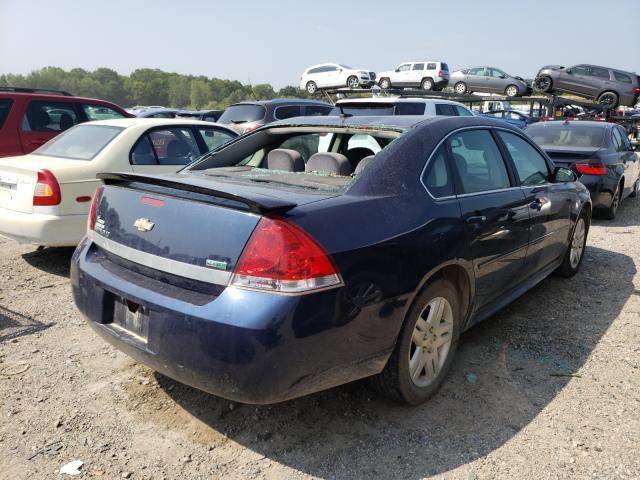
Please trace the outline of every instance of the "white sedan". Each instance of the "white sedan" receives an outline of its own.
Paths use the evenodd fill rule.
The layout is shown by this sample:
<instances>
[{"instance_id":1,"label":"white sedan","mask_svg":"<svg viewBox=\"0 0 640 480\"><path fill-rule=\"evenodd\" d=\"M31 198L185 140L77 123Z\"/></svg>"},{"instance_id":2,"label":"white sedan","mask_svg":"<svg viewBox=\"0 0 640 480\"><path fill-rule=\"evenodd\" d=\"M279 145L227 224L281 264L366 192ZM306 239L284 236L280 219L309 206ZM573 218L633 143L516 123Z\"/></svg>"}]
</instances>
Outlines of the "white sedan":
<instances>
[{"instance_id":1,"label":"white sedan","mask_svg":"<svg viewBox=\"0 0 640 480\"><path fill-rule=\"evenodd\" d=\"M174 172L206 153L238 136L236 132L224 126L207 122L184 119L163 119L130 118L89 122L78 125L57 136L30 154L0 159L0 235L20 242L46 246L76 246L84 234L92 196L99 182L96 178L96 173L113 171L152 174Z\"/></svg>"}]
</instances>

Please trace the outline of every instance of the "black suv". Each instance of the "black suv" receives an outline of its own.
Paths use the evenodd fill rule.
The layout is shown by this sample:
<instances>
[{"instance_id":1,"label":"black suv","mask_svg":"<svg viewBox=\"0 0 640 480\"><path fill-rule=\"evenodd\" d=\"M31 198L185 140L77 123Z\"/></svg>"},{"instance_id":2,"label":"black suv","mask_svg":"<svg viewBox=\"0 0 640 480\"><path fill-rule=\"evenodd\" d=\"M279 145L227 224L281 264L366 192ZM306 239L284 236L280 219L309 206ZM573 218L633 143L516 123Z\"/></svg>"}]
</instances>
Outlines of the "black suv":
<instances>
[{"instance_id":1,"label":"black suv","mask_svg":"<svg viewBox=\"0 0 640 480\"><path fill-rule=\"evenodd\" d=\"M277 120L282 120L294 117L305 116L324 116L329 114L333 108L332 105L319 101L299 99L275 99L264 101L245 101L234 104L227 108L218 120L218 123L227 124L240 134L248 132L259 127Z\"/></svg>"},{"instance_id":2,"label":"black suv","mask_svg":"<svg viewBox=\"0 0 640 480\"><path fill-rule=\"evenodd\" d=\"M566 92L593 99L604 106L611 108L621 105L633 107L638 102L640 91L640 80L637 74L594 65L582 64L566 68L559 66L544 66L538 73L534 82L534 89L544 93L552 93L556 91Z\"/></svg>"}]
</instances>

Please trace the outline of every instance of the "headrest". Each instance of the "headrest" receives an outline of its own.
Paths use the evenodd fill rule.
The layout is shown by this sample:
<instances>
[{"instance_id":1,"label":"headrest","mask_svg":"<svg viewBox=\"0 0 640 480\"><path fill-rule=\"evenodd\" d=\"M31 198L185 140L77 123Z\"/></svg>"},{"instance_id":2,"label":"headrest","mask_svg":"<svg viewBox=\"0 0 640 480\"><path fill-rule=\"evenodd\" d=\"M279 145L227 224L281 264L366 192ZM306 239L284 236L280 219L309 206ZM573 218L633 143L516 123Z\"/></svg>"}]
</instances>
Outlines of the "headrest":
<instances>
[{"instance_id":1,"label":"headrest","mask_svg":"<svg viewBox=\"0 0 640 480\"><path fill-rule=\"evenodd\" d=\"M269 152L267 158L267 168L271 170L276 170L292 172L303 172L305 168L304 160L299 152L289 149L274 149Z\"/></svg>"},{"instance_id":2,"label":"headrest","mask_svg":"<svg viewBox=\"0 0 640 480\"><path fill-rule=\"evenodd\" d=\"M372 161L375 155L369 155L360 160L360 161L357 165L354 172L356 175L360 173L367 165L368 163Z\"/></svg>"},{"instance_id":3,"label":"headrest","mask_svg":"<svg viewBox=\"0 0 640 480\"><path fill-rule=\"evenodd\" d=\"M351 166L346 156L338 153L328 152L323 153L317 153L311 156L307 162L305 169L306 172L323 172L336 175L347 176L351 174L352 170Z\"/></svg>"},{"instance_id":4,"label":"headrest","mask_svg":"<svg viewBox=\"0 0 640 480\"><path fill-rule=\"evenodd\" d=\"M187 156L190 152L188 145L184 141L175 139L170 141L167 147L167 156L172 157L182 157Z\"/></svg>"}]
</instances>

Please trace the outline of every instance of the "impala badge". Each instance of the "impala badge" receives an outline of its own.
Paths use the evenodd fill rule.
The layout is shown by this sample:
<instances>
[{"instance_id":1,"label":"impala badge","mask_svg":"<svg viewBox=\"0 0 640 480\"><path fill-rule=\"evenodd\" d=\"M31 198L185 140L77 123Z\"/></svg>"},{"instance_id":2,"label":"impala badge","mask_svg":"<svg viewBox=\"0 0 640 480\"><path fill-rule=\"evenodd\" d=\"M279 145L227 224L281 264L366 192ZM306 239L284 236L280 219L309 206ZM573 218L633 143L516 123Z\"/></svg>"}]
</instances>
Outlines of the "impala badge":
<instances>
[{"instance_id":1,"label":"impala badge","mask_svg":"<svg viewBox=\"0 0 640 480\"><path fill-rule=\"evenodd\" d=\"M138 230L142 232L147 232L151 230L152 230L155 225L155 223L150 221L149 219L143 218L138 218L134 223L134 227Z\"/></svg>"}]
</instances>

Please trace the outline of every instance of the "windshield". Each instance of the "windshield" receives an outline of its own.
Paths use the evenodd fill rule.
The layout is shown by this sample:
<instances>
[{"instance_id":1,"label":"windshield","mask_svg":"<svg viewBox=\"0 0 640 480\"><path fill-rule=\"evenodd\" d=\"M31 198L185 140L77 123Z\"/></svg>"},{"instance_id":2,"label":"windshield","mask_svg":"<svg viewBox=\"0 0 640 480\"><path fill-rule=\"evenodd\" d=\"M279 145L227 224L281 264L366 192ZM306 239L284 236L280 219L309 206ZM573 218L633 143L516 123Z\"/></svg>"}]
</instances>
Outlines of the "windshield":
<instances>
[{"instance_id":1,"label":"windshield","mask_svg":"<svg viewBox=\"0 0 640 480\"><path fill-rule=\"evenodd\" d=\"M371 102L373 103L344 103L340 104L345 114L349 114L355 116L382 116L405 115L425 115L425 104L417 102L379 103ZM329 115L339 115L342 113L336 105Z\"/></svg>"},{"instance_id":2,"label":"windshield","mask_svg":"<svg viewBox=\"0 0 640 480\"><path fill-rule=\"evenodd\" d=\"M256 104L236 104L238 105L233 105L227 108L218 120L219 123L234 124L261 120L265 117L266 109L264 106Z\"/></svg>"},{"instance_id":3,"label":"windshield","mask_svg":"<svg viewBox=\"0 0 640 480\"><path fill-rule=\"evenodd\" d=\"M91 160L117 136L124 128L120 127L101 125L90 125L86 124L76 126L57 136L33 152L33 154L59 157L77 160Z\"/></svg>"},{"instance_id":4,"label":"windshield","mask_svg":"<svg viewBox=\"0 0 640 480\"><path fill-rule=\"evenodd\" d=\"M597 148L603 146L605 128L597 126L581 125L571 124L559 126L546 123L538 123L527 128L527 132L535 142L542 146Z\"/></svg>"},{"instance_id":5,"label":"windshield","mask_svg":"<svg viewBox=\"0 0 640 480\"><path fill-rule=\"evenodd\" d=\"M198 170L205 175L223 178L227 181L246 183L268 183L291 188L321 191L343 191L373 158L377 154L403 133L397 129L374 127L288 126L263 129L239 138L186 168L191 171ZM367 157L363 165L357 166Z\"/></svg>"}]
</instances>

